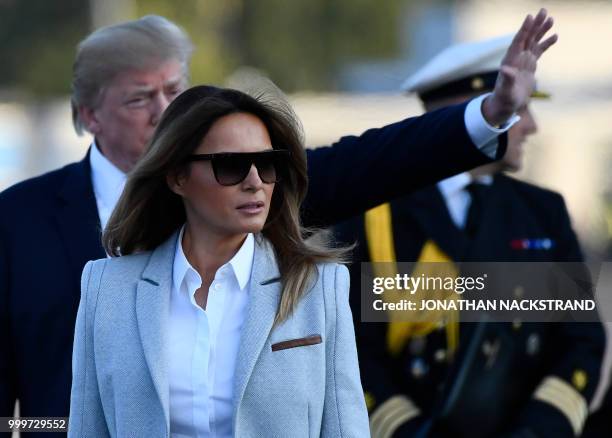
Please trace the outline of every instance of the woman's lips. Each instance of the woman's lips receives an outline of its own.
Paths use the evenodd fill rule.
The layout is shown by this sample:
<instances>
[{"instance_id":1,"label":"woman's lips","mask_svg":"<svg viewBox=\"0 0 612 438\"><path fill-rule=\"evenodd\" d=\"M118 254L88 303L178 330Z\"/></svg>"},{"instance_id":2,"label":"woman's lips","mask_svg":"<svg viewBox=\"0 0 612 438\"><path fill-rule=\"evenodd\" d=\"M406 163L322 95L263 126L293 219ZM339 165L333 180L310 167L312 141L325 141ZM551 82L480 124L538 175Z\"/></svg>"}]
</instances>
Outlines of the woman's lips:
<instances>
[{"instance_id":1,"label":"woman's lips","mask_svg":"<svg viewBox=\"0 0 612 438\"><path fill-rule=\"evenodd\" d=\"M251 202L239 205L237 208L238 210L247 214L258 214L264 211L264 206L265 206L264 202L259 201L257 202Z\"/></svg>"}]
</instances>

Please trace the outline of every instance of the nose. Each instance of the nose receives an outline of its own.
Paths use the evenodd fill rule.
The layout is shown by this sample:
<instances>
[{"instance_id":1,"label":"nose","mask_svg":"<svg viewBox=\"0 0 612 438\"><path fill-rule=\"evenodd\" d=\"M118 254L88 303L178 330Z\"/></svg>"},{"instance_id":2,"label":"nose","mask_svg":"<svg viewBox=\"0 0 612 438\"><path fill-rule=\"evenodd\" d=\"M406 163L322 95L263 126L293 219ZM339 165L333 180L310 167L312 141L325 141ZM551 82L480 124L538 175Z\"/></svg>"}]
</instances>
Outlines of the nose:
<instances>
[{"instance_id":1,"label":"nose","mask_svg":"<svg viewBox=\"0 0 612 438\"><path fill-rule=\"evenodd\" d=\"M154 99L152 99L151 118L151 125L156 126L159 122L163 113L170 103L170 99L162 92L157 93Z\"/></svg>"},{"instance_id":2,"label":"nose","mask_svg":"<svg viewBox=\"0 0 612 438\"><path fill-rule=\"evenodd\" d=\"M249 172L243 182L242 185L245 190L250 190L255 191L260 189L264 184L260 177L257 169L255 165L252 163Z\"/></svg>"}]
</instances>

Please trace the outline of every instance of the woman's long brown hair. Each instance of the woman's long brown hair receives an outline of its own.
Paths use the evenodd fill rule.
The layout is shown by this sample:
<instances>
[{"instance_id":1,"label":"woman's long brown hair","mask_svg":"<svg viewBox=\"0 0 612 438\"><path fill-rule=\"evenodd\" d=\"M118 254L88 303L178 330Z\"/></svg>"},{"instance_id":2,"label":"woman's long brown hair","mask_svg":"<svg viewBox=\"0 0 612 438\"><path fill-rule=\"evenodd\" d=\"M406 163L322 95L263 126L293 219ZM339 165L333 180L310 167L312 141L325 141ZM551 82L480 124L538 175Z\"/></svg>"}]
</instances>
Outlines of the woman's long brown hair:
<instances>
[{"instance_id":1,"label":"woman's long brown hair","mask_svg":"<svg viewBox=\"0 0 612 438\"><path fill-rule=\"evenodd\" d=\"M300 127L288 104L278 98L270 100L269 96L253 97L240 91L209 86L197 86L187 90L175 99L166 110L155 132L147 151L128 177L124 191L106 226L102 238L105 249L112 257L153 250L165 241L186 222L186 216L182 198L169 189L166 177L189 171L187 157L193 153L214 123L220 118L233 113L249 113L259 118L267 128L274 149L288 149L290 158L283 172L283 179L275 188L268 217L262 233L273 245L281 276L282 296L276 318L277 323L286 320L311 284L316 274L316 263L343 260L347 249L332 248L327 242L300 225L300 206L306 194L308 182L305 152Z\"/></svg>"}]
</instances>

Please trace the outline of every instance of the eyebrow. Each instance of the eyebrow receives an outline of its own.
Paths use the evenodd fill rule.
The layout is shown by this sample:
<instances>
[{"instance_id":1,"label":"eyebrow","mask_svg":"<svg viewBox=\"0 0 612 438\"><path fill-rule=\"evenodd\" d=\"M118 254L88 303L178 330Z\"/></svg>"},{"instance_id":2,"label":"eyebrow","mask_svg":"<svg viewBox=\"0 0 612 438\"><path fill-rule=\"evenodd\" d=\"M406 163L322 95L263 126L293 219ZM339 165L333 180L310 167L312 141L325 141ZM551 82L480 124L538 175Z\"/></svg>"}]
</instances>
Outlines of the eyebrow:
<instances>
[{"instance_id":1,"label":"eyebrow","mask_svg":"<svg viewBox=\"0 0 612 438\"><path fill-rule=\"evenodd\" d=\"M132 88L125 95L143 94L153 91L154 87L140 83L135 83ZM164 88L176 86L180 85L184 80L183 76L179 74L179 76L171 78L167 80L162 84Z\"/></svg>"}]
</instances>

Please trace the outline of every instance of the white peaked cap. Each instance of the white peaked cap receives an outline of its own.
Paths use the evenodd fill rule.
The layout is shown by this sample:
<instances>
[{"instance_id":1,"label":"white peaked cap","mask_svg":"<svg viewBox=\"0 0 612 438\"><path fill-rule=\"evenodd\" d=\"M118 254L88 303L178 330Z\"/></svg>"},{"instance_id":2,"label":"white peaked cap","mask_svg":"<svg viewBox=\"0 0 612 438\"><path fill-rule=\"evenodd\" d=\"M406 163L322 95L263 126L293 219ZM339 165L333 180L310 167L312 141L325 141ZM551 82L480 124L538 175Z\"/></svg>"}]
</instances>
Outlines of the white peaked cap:
<instances>
[{"instance_id":1,"label":"white peaked cap","mask_svg":"<svg viewBox=\"0 0 612 438\"><path fill-rule=\"evenodd\" d=\"M481 41L457 44L446 48L411 76L405 80L401 87L402 90L409 92L422 93L452 82L483 73L498 71L502 60L514 36L511 34Z\"/></svg>"}]
</instances>

